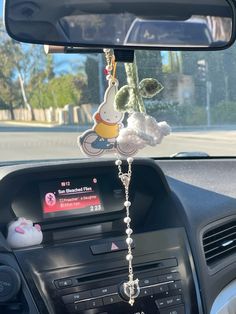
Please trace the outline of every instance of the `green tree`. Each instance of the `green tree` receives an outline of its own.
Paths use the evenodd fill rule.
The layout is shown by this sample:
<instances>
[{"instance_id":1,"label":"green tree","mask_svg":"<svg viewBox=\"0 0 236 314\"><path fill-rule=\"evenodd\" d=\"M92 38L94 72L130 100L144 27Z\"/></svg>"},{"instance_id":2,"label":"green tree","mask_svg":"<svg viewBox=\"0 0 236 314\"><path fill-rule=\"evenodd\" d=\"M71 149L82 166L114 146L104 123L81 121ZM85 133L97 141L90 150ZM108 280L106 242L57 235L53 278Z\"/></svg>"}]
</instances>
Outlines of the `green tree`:
<instances>
[{"instance_id":1,"label":"green tree","mask_svg":"<svg viewBox=\"0 0 236 314\"><path fill-rule=\"evenodd\" d=\"M96 104L98 103L100 98L99 95L99 73L98 60L93 59L88 56L85 62L85 68L86 82L83 89L83 95L82 93L81 103L89 103Z\"/></svg>"},{"instance_id":2,"label":"green tree","mask_svg":"<svg viewBox=\"0 0 236 314\"><path fill-rule=\"evenodd\" d=\"M55 75L53 70L54 66L52 57L46 57L41 46L29 45L25 47L12 41L11 39L7 38L0 46L1 64L1 70L0 74L1 86L0 91L2 102L12 111L12 119L14 118L13 113L13 108L24 106L30 111L32 120L34 119L33 107L35 107L36 99L37 97L37 107L43 107L43 98L45 98L44 91L45 93L45 86L53 79ZM30 103L33 98L34 104Z\"/></svg>"},{"instance_id":3,"label":"green tree","mask_svg":"<svg viewBox=\"0 0 236 314\"><path fill-rule=\"evenodd\" d=\"M80 89L78 87L78 81L76 76L68 74L64 74L64 75L53 78L47 82L43 83L40 88L40 98L38 90L32 94L31 99L32 106L35 108L47 108L52 107L56 108L63 107L68 104L79 105L80 101L81 93Z\"/></svg>"},{"instance_id":4,"label":"green tree","mask_svg":"<svg viewBox=\"0 0 236 314\"><path fill-rule=\"evenodd\" d=\"M199 77L198 64L197 64L199 60L205 60L207 65L206 78L204 79L210 81L212 85L211 100L211 107L215 106L222 102L236 101L236 91L234 87L236 64L236 47L232 46L230 49L222 51L204 52L193 51L189 52L182 52L183 68L183 73L189 75L193 76L195 85L196 103L200 105L200 104L205 105L206 99L206 82Z\"/></svg>"},{"instance_id":5,"label":"green tree","mask_svg":"<svg viewBox=\"0 0 236 314\"><path fill-rule=\"evenodd\" d=\"M163 66L163 72L166 73L182 73L182 56L180 52L173 51L170 51L166 52L168 55L168 63L164 65Z\"/></svg>"},{"instance_id":6,"label":"green tree","mask_svg":"<svg viewBox=\"0 0 236 314\"><path fill-rule=\"evenodd\" d=\"M19 106L20 102L19 103L20 96L17 78L15 74L15 63L13 58L12 45L12 41L7 35L1 22L0 25L0 56L1 54L0 63L0 103L1 107L9 109L11 113L11 118L14 119L14 113L13 111L14 107ZM20 51L17 46L14 52L16 54L20 54Z\"/></svg>"},{"instance_id":7,"label":"green tree","mask_svg":"<svg viewBox=\"0 0 236 314\"><path fill-rule=\"evenodd\" d=\"M136 52L137 63L138 69L142 69L139 72L139 79L141 80L145 78L150 77L154 78L160 81L161 82L163 77L162 70L162 59L161 55L159 51L155 51L141 50Z\"/></svg>"},{"instance_id":8,"label":"green tree","mask_svg":"<svg viewBox=\"0 0 236 314\"><path fill-rule=\"evenodd\" d=\"M13 109L17 107L23 106L30 111L32 120L34 119L34 114L32 106L30 102L32 95L37 92L40 100L41 90L43 85L54 77L54 72L53 70L54 66L52 57L47 58L43 50L43 47L38 45L23 45L12 40L6 33L1 23L0 28L0 53L1 57L0 62L0 99L2 104L5 107L11 109L12 117L14 120Z\"/></svg>"},{"instance_id":9,"label":"green tree","mask_svg":"<svg viewBox=\"0 0 236 314\"><path fill-rule=\"evenodd\" d=\"M50 81L55 76L54 71L54 64L52 56L46 56L44 52L43 47L38 45L27 45L27 47L22 48L23 58L16 60L16 64L22 95L24 101L25 107L29 109L32 115L32 120L34 117L31 101L32 97L36 92L38 95L39 103L39 107L42 107L41 103L42 99L42 91L44 84Z\"/></svg>"}]
</instances>

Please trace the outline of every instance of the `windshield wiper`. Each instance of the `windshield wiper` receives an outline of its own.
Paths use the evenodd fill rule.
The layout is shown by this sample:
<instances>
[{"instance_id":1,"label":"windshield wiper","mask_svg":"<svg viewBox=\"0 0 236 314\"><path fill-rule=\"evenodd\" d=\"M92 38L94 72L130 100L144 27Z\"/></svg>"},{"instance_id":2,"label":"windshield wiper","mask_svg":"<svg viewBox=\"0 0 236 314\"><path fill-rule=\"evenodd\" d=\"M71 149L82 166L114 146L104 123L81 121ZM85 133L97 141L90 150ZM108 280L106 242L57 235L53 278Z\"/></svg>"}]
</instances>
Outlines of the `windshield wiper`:
<instances>
[{"instance_id":1,"label":"windshield wiper","mask_svg":"<svg viewBox=\"0 0 236 314\"><path fill-rule=\"evenodd\" d=\"M169 157L173 158L206 158L211 157L206 152L196 151L191 151L189 152L179 152L174 154Z\"/></svg>"}]
</instances>

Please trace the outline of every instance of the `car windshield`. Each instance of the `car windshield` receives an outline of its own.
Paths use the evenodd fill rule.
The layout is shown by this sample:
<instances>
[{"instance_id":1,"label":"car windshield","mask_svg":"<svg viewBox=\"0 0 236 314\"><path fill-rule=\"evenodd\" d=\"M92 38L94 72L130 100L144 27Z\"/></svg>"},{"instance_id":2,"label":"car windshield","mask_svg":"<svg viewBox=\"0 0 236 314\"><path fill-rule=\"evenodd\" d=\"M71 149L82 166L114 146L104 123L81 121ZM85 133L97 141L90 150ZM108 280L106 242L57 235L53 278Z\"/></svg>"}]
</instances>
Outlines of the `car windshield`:
<instances>
[{"instance_id":1,"label":"car windshield","mask_svg":"<svg viewBox=\"0 0 236 314\"><path fill-rule=\"evenodd\" d=\"M93 126L93 116L103 99L107 85L105 69L105 59L103 54L54 54L46 55L42 46L21 44L9 38L1 23L0 31L0 161L63 159L84 157L77 143L78 136ZM171 134L164 138L163 142L155 147L149 146L139 151L138 156L159 157L170 157L178 153L186 152L188 156L236 156L236 90L235 86L236 76L236 44L228 49L220 51L203 52L191 51L136 51L139 80L147 78L155 78L163 85L164 89L152 99L144 98L146 112L158 121L166 121L172 128ZM126 84L126 76L123 63L119 63L117 67L117 75L120 87Z\"/></svg>"}]
</instances>

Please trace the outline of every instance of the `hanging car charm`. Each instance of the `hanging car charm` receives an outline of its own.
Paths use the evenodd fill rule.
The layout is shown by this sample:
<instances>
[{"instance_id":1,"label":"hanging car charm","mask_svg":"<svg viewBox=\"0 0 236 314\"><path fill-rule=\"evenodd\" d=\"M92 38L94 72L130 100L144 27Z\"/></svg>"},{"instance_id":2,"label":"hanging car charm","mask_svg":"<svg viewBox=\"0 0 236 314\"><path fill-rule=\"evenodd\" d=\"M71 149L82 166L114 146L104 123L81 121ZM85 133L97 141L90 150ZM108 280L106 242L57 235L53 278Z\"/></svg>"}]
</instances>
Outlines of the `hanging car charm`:
<instances>
[{"instance_id":1,"label":"hanging car charm","mask_svg":"<svg viewBox=\"0 0 236 314\"><path fill-rule=\"evenodd\" d=\"M108 86L105 92L104 99L93 117L94 122L94 126L78 137L78 144L85 155L92 157L100 156L105 153L114 153L118 158L115 163L118 168L118 176L124 188L125 196L124 206L126 211L126 216L123 221L126 225L126 236L127 252L126 259L128 263L128 280L121 285L120 292L124 299L128 301L132 307L140 292L139 279L134 277L132 245L133 243L131 224L130 209L131 205L129 192L132 175L132 170L133 156L141 149L147 146L155 146L160 143L164 137L170 133L170 128L165 121L159 123L152 117L146 114L144 103L142 98L152 98L162 90L163 86L157 80L150 78L145 79L139 83L138 74L136 63L132 64L125 64L128 85L124 86L118 91L119 82L116 78L116 64L113 53L110 49L104 49L105 56L107 64L104 73L108 82ZM122 161L119 156L127 157L128 168L127 172L122 172ZM129 113L126 127L124 127L123 122L125 112Z\"/></svg>"},{"instance_id":2,"label":"hanging car charm","mask_svg":"<svg viewBox=\"0 0 236 314\"><path fill-rule=\"evenodd\" d=\"M123 292L125 296L129 298L129 303L132 307L135 300L138 296L140 292L139 281L138 279L134 279L133 265L133 261L132 246L133 240L131 236L133 232L131 228L130 208L131 204L129 197L129 190L132 174L132 169L133 157L127 158L128 165L128 169L127 173L122 173L122 160L117 159L115 163L118 168L118 176L122 183L124 187L125 191L125 200L124 205L126 209L126 217L124 218L124 222L126 225L126 236L127 234L126 242L128 249L128 254L126 255L126 259L129 265L129 269L128 282L123 283Z\"/></svg>"},{"instance_id":3,"label":"hanging car charm","mask_svg":"<svg viewBox=\"0 0 236 314\"><path fill-rule=\"evenodd\" d=\"M94 125L92 129L88 130L81 135L78 139L78 143L82 151L88 156L93 157L97 157L105 153L117 153L124 156L131 156L135 154L136 150L132 144L133 143L118 144L116 140L119 135L120 130L123 126L122 122L125 114L115 110L114 104L115 96L118 90L118 81L115 79L109 79L108 83L108 87L105 93L104 100L93 117L94 121Z\"/></svg>"},{"instance_id":4,"label":"hanging car charm","mask_svg":"<svg viewBox=\"0 0 236 314\"><path fill-rule=\"evenodd\" d=\"M116 64L114 60L114 56L109 49L104 49L107 64L104 73L108 82L108 86L104 96L104 100L95 113L93 117L94 123L92 129L88 130L80 136L78 138L78 143L81 149L84 154L90 157L96 157L100 156L105 153L113 153L124 156L132 156L136 154L137 150L133 142L127 143L127 142L119 144L117 141L120 131L123 127L123 123L124 113L116 110L115 105L115 98L118 91L119 82L116 78ZM111 74L113 70L113 75Z\"/></svg>"}]
</instances>

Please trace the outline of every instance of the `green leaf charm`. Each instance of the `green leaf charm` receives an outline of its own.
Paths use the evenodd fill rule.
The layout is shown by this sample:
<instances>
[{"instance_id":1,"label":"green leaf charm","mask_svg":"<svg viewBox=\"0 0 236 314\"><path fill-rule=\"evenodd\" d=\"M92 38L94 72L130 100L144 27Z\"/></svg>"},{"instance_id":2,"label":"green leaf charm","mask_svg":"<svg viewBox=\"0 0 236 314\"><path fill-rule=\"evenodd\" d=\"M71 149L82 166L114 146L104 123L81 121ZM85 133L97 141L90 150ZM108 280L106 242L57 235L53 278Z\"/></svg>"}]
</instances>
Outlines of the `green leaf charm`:
<instances>
[{"instance_id":1,"label":"green leaf charm","mask_svg":"<svg viewBox=\"0 0 236 314\"><path fill-rule=\"evenodd\" d=\"M139 84L139 91L142 97L145 98L151 98L158 94L159 93L164 89L163 85L157 80L152 78L145 78L147 79L143 79Z\"/></svg>"},{"instance_id":2,"label":"green leaf charm","mask_svg":"<svg viewBox=\"0 0 236 314\"><path fill-rule=\"evenodd\" d=\"M130 86L126 85L122 87L121 87L117 93L115 97L115 106L116 110L123 112L127 111L127 106L129 103L130 94L129 91L129 87Z\"/></svg>"}]
</instances>

